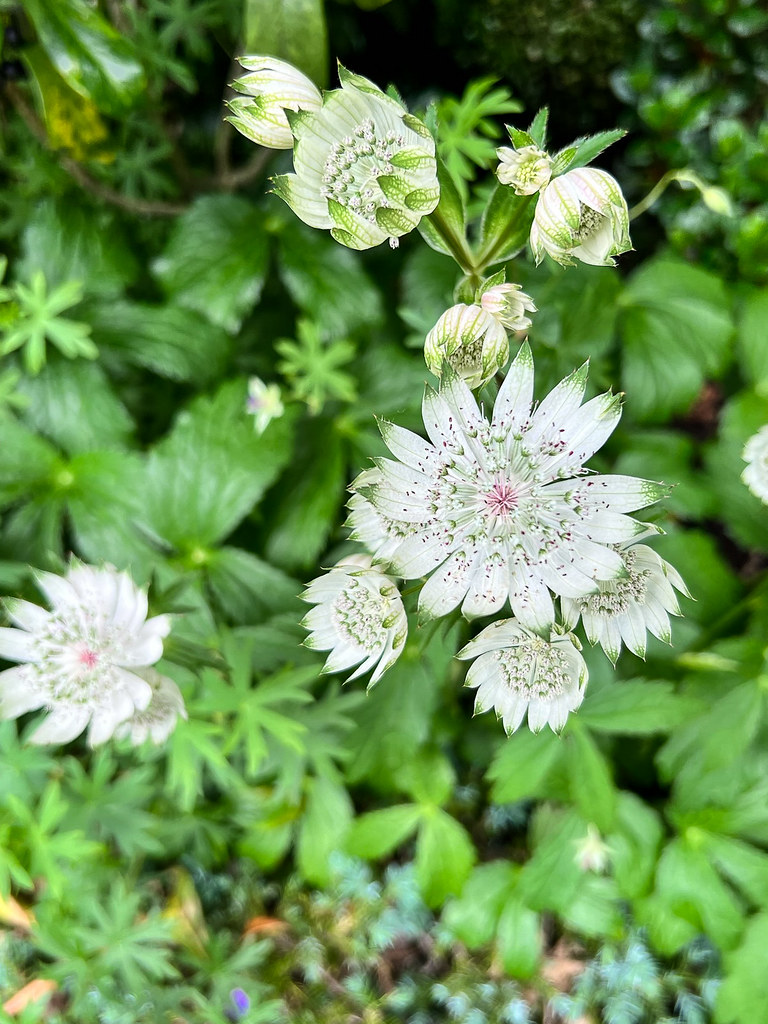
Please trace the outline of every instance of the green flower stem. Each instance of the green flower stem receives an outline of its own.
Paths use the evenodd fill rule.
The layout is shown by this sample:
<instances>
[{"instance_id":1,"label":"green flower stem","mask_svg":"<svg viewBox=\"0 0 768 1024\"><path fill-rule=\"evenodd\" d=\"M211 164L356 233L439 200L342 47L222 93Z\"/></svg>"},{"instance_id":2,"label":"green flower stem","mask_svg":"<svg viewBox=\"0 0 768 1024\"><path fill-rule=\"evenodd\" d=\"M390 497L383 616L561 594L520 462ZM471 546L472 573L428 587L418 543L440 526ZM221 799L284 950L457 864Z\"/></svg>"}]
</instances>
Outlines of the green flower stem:
<instances>
[{"instance_id":1,"label":"green flower stem","mask_svg":"<svg viewBox=\"0 0 768 1024\"><path fill-rule=\"evenodd\" d=\"M629 210L629 219L634 220L653 206L671 183L676 182L684 186L688 185L697 188L704 195L709 187L696 173L686 168L679 170L671 170L665 173L657 183L643 199Z\"/></svg>"},{"instance_id":2,"label":"green flower stem","mask_svg":"<svg viewBox=\"0 0 768 1024\"><path fill-rule=\"evenodd\" d=\"M428 221L444 242L452 257L465 274L471 277L477 277L479 284L478 269L475 265L472 252L464 234L457 232L441 213L439 205L435 210L424 218Z\"/></svg>"},{"instance_id":3,"label":"green flower stem","mask_svg":"<svg viewBox=\"0 0 768 1024\"><path fill-rule=\"evenodd\" d=\"M528 240L533 214L535 195L526 197L515 197L524 200L516 204L511 217L507 219L496 235L486 239L481 251L473 259L474 268L477 273L483 274L489 266L512 257L506 255L511 248L518 250L522 249Z\"/></svg>"}]
</instances>

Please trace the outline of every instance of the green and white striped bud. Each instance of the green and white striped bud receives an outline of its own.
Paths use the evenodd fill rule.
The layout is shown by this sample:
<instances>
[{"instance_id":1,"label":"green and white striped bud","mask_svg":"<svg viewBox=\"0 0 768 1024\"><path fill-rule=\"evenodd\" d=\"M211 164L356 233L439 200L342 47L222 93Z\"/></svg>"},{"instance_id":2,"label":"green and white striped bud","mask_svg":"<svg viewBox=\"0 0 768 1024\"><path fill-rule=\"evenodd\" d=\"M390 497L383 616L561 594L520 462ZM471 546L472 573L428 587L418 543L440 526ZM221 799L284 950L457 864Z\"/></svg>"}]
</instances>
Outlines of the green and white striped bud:
<instances>
[{"instance_id":1,"label":"green and white striped bud","mask_svg":"<svg viewBox=\"0 0 768 1024\"><path fill-rule=\"evenodd\" d=\"M553 179L542 191L538 199L530 236L530 242L537 264L547 252L555 261L563 265L573 264L575 258L585 263L598 266L614 266L613 257L631 249L628 209L619 185L613 177L604 171L589 167L579 167Z\"/></svg>"},{"instance_id":2,"label":"green and white striped bud","mask_svg":"<svg viewBox=\"0 0 768 1024\"><path fill-rule=\"evenodd\" d=\"M480 305L457 304L444 313L426 337L424 353L427 366L436 376L440 376L443 364L447 362L472 390L481 387L495 376L505 365L509 356L509 341L506 330L500 321Z\"/></svg>"},{"instance_id":3,"label":"green and white striped bud","mask_svg":"<svg viewBox=\"0 0 768 1024\"><path fill-rule=\"evenodd\" d=\"M247 138L260 145L275 149L291 149L294 141L286 111L318 111L322 103L321 93L309 78L289 63L267 56L247 56L238 58L238 62L250 73L237 78L230 87L244 95L226 102L231 115L224 118Z\"/></svg>"},{"instance_id":4,"label":"green and white striped bud","mask_svg":"<svg viewBox=\"0 0 768 1024\"><path fill-rule=\"evenodd\" d=\"M536 312L537 308L530 296L523 292L520 284L508 283L500 283L490 287L481 294L480 304L484 310L492 315L507 331L514 332L526 330L531 327L532 321L525 313L530 312Z\"/></svg>"},{"instance_id":5,"label":"green and white striped bud","mask_svg":"<svg viewBox=\"0 0 768 1024\"><path fill-rule=\"evenodd\" d=\"M532 195L547 185L551 179L552 162L547 153L535 146L526 146L519 149L500 147L496 152L500 162L496 173L500 183L512 186L516 194L521 196Z\"/></svg>"},{"instance_id":6,"label":"green and white striped bud","mask_svg":"<svg viewBox=\"0 0 768 1024\"><path fill-rule=\"evenodd\" d=\"M388 239L394 248L400 236L414 229L422 217L435 209L439 196L434 140L425 125L368 80L339 68L341 88L324 94L320 111L293 115L289 118L296 143L294 151L295 173L275 177L275 191L303 221L314 227L329 229L336 240L353 249L368 249Z\"/></svg>"}]
</instances>

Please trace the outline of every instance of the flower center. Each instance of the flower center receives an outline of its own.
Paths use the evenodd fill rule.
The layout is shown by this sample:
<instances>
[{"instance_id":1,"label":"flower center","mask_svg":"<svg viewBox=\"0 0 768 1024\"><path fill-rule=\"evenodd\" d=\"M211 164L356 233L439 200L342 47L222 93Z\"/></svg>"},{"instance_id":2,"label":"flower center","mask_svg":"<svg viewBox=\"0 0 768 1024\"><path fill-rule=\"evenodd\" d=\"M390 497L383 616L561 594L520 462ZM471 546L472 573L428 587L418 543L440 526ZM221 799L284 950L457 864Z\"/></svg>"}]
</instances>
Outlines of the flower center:
<instances>
[{"instance_id":1,"label":"flower center","mask_svg":"<svg viewBox=\"0 0 768 1024\"><path fill-rule=\"evenodd\" d=\"M597 211L582 203L580 207L580 219L578 231L576 232L575 239L577 242L582 243L597 233L606 218Z\"/></svg>"},{"instance_id":2,"label":"flower center","mask_svg":"<svg viewBox=\"0 0 768 1024\"><path fill-rule=\"evenodd\" d=\"M490 514L496 517L507 517L519 506L519 494L517 489L506 480L497 480L493 485L490 491L485 494L483 499L486 508Z\"/></svg>"},{"instance_id":3,"label":"flower center","mask_svg":"<svg viewBox=\"0 0 768 1024\"><path fill-rule=\"evenodd\" d=\"M95 651L86 647L77 652L77 660L83 667L89 670L95 667L99 660L99 654Z\"/></svg>"},{"instance_id":4,"label":"flower center","mask_svg":"<svg viewBox=\"0 0 768 1024\"><path fill-rule=\"evenodd\" d=\"M518 695L528 700L551 700L562 695L567 687L570 679L567 659L555 646L537 637L532 639L524 646L496 651L494 656L499 665L505 684Z\"/></svg>"},{"instance_id":5,"label":"flower center","mask_svg":"<svg viewBox=\"0 0 768 1024\"><path fill-rule=\"evenodd\" d=\"M609 581L598 581L599 592L581 599L582 606L593 614L616 615L621 614L627 610L631 604L645 604L648 580L651 575L650 570L635 568L637 554L631 549L621 554L629 576Z\"/></svg>"},{"instance_id":6,"label":"flower center","mask_svg":"<svg viewBox=\"0 0 768 1024\"><path fill-rule=\"evenodd\" d=\"M340 633L349 642L367 651L372 652L382 647L386 641L388 630L384 623L390 613L390 601L378 591L372 591L357 579L352 578L344 589L336 599L333 606L333 618Z\"/></svg>"},{"instance_id":7,"label":"flower center","mask_svg":"<svg viewBox=\"0 0 768 1024\"><path fill-rule=\"evenodd\" d=\"M351 210L372 223L376 223L376 209L390 205L377 182L378 175L392 175L395 169L391 161L394 154L405 145L405 138L391 129L379 136L377 127L370 118L355 127L353 134L334 144L327 157L324 166L322 196Z\"/></svg>"}]
</instances>

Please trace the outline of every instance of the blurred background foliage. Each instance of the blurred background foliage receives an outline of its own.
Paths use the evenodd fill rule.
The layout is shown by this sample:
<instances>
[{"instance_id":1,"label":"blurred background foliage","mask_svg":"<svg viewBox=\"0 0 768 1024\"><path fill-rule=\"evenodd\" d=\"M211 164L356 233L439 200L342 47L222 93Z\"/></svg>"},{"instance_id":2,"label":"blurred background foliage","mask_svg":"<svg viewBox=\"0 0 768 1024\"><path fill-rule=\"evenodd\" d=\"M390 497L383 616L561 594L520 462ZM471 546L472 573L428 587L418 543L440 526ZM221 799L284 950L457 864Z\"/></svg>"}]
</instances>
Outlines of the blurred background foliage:
<instances>
[{"instance_id":1,"label":"blurred background foliage","mask_svg":"<svg viewBox=\"0 0 768 1024\"><path fill-rule=\"evenodd\" d=\"M2 150L0 324L0 582L4 593L34 595L28 566L61 570L68 553L125 567L151 587L154 609L178 613L164 668L181 685L190 714L163 749L39 750L23 744L27 722L0 725L0 989L9 1019L72 1024L153 1022L441 1022L608 1021L612 1024L758 1024L767 1019L768 853L767 510L740 482L743 442L768 420L768 208L765 116L768 16L759 0L538 0L356 0L0 0ZM269 191L268 176L287 168L287 156L252 148L222 120L236 54L272 50L332 86L332 57L383 85L393 80L414 110L436 100L443 157L472 211L480 210L504 127L550 104L555 148L580 133L624 126L630 135L603 157L637 210L634 253L617 270L516 263L508 269L540 307L531 332L540 394L589 356L592 388L626 391L625 418L602 459L605 468L675 482L657 549L680 569L696 599L675 624L673 649L654 642L645 664L625 652L615 676L601 652L589 651L589 696L563 736L518 734L508 741L495 721L472 717L454 655L467 625L412 636L404 657L372 693L322 677L318 657L300 647L300 585L347 550L343 525L347 481L382 450L372 413L419 428L424 335L451 301L458 275L451 261L408 237L399 249L354 254L298 223ZM282 386L287 411L259 437L245 412L247 378L255 373Z\"/></svg>"}]
</instances>

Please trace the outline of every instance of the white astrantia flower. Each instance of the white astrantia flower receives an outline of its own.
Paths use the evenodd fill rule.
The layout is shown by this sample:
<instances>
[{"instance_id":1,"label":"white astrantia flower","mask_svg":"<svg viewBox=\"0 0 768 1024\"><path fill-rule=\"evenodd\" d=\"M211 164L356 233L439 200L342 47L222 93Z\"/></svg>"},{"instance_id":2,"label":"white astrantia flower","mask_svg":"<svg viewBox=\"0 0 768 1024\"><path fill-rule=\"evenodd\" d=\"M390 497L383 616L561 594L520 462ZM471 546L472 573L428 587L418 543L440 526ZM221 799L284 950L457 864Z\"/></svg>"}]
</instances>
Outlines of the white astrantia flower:
<instances>
[{"instance_id":1,"label":"white astrantia flower","mask_svg":"<svg viewBox=\"0 0 768 1024\"><path fill-rule=\"evenodd\" d=\"M604 171L590 167L580 167L569 171L555 178L541 191L537 203L530 235L530 242L537 264L546 252L557 262L564 265L572 264L575 258L587 264L603 266L614 266L613 257L631 249L627 203L616 180Z\"/></svg>"},{"instance_id":2,"label":"white astrantia flower","mask_svg":"<svg viewBox=\"0 0 768 1024\"><path fill-rule=\"evenodd\" d=\"M768 504L768 424L762 427L747 442L743 451L742 457L748 464L741 474L741 478L750 491L764 503Z\"/></svg>"},{"instance_id":3,"label":"white astrantia flower","mask_svg":"<svg viewBox=\"0 0 768 1024\"><path fill-rule=\"evenodd\" d=\"M673 566L643 543L617 545L615 549L622 559L626 572L623 577L598 583L598 591L592 595L576 598L564 597L561 602L563 619L568 628L574 628L581 617L588 640L594 645L598 642L614 665L621 650L622 641L638 658L646 655L647 631L668 644L672 641L669 615L681 615L675 591L690 596L682 579Z\"/></svg>"},{"instance_id":4,"label":"white astrantia flower","mask_svg":"<svg viewBox=\"0 0 768 1024\"><path fill-rule=\"evenodd\" d=\"M4 605L17 628L0 627L0 658L23 663L0 673L0 717L8 719L45 707L50 713L30 738L34 743L69 742L89 724L89 744L94 745L109 739L118 724L149 705L154 690L141 671L156 663L162 655L163 639L170 630L169 617L162 615L147 619L147 593L136 586L128 574L109 566L98 568L74 562L64 577L48 572L36 572L36 582L52 606L51 612L24 600L7 600Z\"/></svg>"},{"instance_id":5,"label":"white astrantia flower","mask_svg":"<svg viewBox=\"0 0 768 1024\"><path fill-rule=\"evenodd\" d=\"M589 822L586 835L575 841L576 850L574 859L581 872L603 873L609 867L611 858L611 849L608 844L604 842L597 827Z\"/></svg>"},{"instance_id":6,"label":"white astrantia flower","mask_svg":"<svg viewBox=\"0 0 768 1024\"><path fill-rule=\"evenodd\" d=\"M275 191L305 223L317 228L329 229L336 240L353 249L368 249L388 239L395 246L399 237L413 230L421 218L436 207L439 197L435 143L428 129L398 102L381 91L372 83L339 67L340 89L324 93L322 108L315 112L300 112L289 117L296 142L294 150L294 173L275 177Z\"/></svg>"},{"instance_id":7,"label":"white astrantia flower","mask_svg":"<svg viewBox=\"0 0 768 1024\"><path fill-rule=\"evenodd\" d=\"M441 617L460 605L466 618L495 614L508 600L519 623L548 637L555 621L552 595L577 598L597 591L599 582L627 575L624 560L614 546L647 532L648 527L625 514L652 504L667 492L665 486L628 476L588 474L583 464L605 443L621 417L620 397L605 393L582 405L586 384L586 365L565 379L533 409L533 361L528 343L522 345L498 394L490 423L480 410L467 385L451 372L444 373L439 392L426 388L422 413L429 440L385 421L380 424L383 440L398 461L380 459L351 485L355 497L348 523L356 537L380 541L371 554L405 580L429 576L421 591L419 607L423 617Z\"/></svg>"},{"instance_id":8,"label":"white astrantia flower","mask_svg":"<svg viewBox=\"0 0 768 1024\"><path fill-rule=\"evenodd\" d=\"M555 733L562 730L569 714L581 705L588 676L587 667L571 635L552 631L546 639L521 625L512 618L492 623L458 653L457 657L462 660L475 659L467 674L465 685L476 688L475 713L481 713L493 708L508 734L515 732L527 714L530 731L538 732L547 724Z\"/></svg>"},{"instance_id":9,"label":"white astrantia flower","mask_svg":"<svg viewBox=\"0 0 768 1024\"><path fill-rule=\"evenodd\" d=\"M473 389L479 388L493 378L497 372L503 368L509 357L509 340L506 330L500 321L480 305L457 304L444 312L426 337L424 350L425 360L430 371L439 377L444 363L448 363L455 372Z\"/></svg>"},{"instance_id":10,"label":"white astrantia flower","mask_svg":"<svg viewBox=\"0 0 768 1024\"><path fill-rule=\"evenodd\" d=\"M249 73L238 78L232 84L232 88L244 95L226 102L232 115L224 118L246 137L257 144L274 149L291 149L295 141L285 111L319 110L322 104L322 94L310 79L291 64L270 56L253 55L236 59Z\"/></svg>"},{"instance_id":11,"label":"white astrantia flower","mask_svg":"<svg viewBox=\"0 0 768 1024\"><path fill-rule=\"evenodd\" d=\"M273 383L268 385L257 376L249 378L246 408L247 413L254 415L254 426L257 433L261 435L272 420L282 416L284 409L279 386Z\"/></svg>"},{"instance_id":12,"label":"white astrantia flower","mask_svg":"<svg viewBox=\"0 0 768 1024\"><path fill-rule=\"evenodd\" d=\"M496 173L500 183L512 186L516 194L521 196L532 195L547 185L551 177L552 161L546 152L533 145L516 149L508 147L499 147L496 152L500 162Z\"/></svg>"},{"instance_id":13,"label":"white astrantia flower","mask_svg":"<svg viewBox=\"0 0 768 1024\"><path fill-rule=\"evenodd\" d=\"M182 695L176 683L166 676L162 675L151 667L138 672L152 687L152 698L144 710L136 710L131 717L118 725L114 733L115 739L129 738L134 746L139 746L149 739L156 745L163 743L175 729L179 717L187 719L187 713Z\"/></svg>"},{"instance_id":14,"label":"white astrantia flower","mask_svg":"<svg viewBox=\"0 0 768 1024\"><path fill-rule=\"evenodd\" d=\"M394 663L402 652L407 634L407 618L398 590L391 578L371 566L370 556L357 556L340 562L326 574L311 581L301 598L315 605L303 619L302 625L311 632L303 644L311 649L331 652L324 666L324 672L340 672L359 665L347 679L354 679L373 669L369 687L374 685Z\"/></svg>"},{"instance_id":15,"label":"white astrantia flower","mask_svg":"<svg viewBox=\"0 0 768 1024\"><path fill-rule=\"evenodd\" d=\"M519 284L509 283L500 283L492 286L482 293L480 300L481 307L492 315L507 330L513 332L524 331L531 327L532 321L525 313L536 312L537 308L531 298L524 292Z\"/></svg>"}]
</instances>

